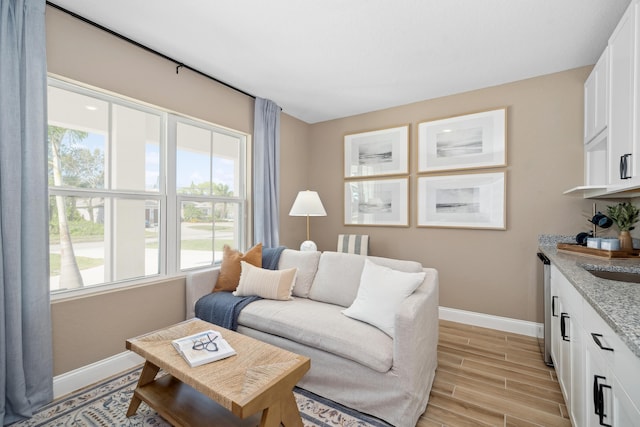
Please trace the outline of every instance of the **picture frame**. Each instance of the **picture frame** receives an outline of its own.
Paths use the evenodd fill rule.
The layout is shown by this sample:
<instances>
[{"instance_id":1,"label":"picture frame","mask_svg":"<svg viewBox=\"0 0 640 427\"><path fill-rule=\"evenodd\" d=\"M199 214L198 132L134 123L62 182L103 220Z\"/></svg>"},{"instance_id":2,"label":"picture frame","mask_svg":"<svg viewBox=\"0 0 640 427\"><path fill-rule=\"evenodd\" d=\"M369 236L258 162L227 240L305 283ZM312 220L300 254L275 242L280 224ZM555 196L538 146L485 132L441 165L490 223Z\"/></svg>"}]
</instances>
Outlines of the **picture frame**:
<instances>
[{"instance_id":1,"label":"picture frame","mask_svg":"<svg viewBox=\"0 0 640 427\"><path fill-rule=\"evenodd\" d=\"M506 230L506 171L487 173L476 173L457 175L418 176L417 181L417 227L464 228Z\"/></svg>"},{"instance_id":2,"label":"picture frame","mask_svg":"<svg viewBox=\"0 0 640 427\"><path fill-rule=\"evenodd\" d=\"M492 110L423 122L418 124L418 173L425 173L442 171L506 166L506 108Z\"/></svg>"},{"instance_id":3,"label":"picture frame","mask_svg":"<svg viewBox=\"0 0 640 427\"><path fill-rule=\"evenodd\" d=\"M401 175L409 175L409 125L395 127L352 134L344 135L344 179L380 176Z\"/></svg>"},{"instance_id":4,"label":"picture frame","mask_svg":"<svg viewBox=\"0 0 640 427\"><path fill-rule=\"evenodd\" d=\"M375 226L386 226L409 227L409 177L390 178L344 181L344 225Z\"/></svg>"}]
</instances>

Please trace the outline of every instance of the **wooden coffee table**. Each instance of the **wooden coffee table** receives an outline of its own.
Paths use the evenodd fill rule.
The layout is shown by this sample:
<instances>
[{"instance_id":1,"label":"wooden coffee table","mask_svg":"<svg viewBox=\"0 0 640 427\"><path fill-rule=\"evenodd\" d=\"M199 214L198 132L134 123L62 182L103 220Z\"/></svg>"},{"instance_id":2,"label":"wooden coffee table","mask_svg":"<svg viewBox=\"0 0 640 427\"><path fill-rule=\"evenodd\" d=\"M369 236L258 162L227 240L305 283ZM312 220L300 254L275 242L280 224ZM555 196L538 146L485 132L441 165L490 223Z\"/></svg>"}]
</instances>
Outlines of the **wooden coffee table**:
<instances>
[{"instance_id":1,"label":"wooden coffee table","mask_svg":"<svg viewBox=\"0 0 640 427\"><path fill-rule=\"evenodd\" d=\"M235 425L286 426L303 426L292 389L310 368L310 359L206 322L199 319L193 319L170 327L127 340L126 348L144 357L146 361L127 412L127 417L134 416L142 400L172 424L182 426ZM171 340L203 331L209 329L220 331L223 337L235 349L238 354L225 359L192 368L188 365L171 344ZM160 369L168 374L155 379Z\"/></svg>"}]
</instances>

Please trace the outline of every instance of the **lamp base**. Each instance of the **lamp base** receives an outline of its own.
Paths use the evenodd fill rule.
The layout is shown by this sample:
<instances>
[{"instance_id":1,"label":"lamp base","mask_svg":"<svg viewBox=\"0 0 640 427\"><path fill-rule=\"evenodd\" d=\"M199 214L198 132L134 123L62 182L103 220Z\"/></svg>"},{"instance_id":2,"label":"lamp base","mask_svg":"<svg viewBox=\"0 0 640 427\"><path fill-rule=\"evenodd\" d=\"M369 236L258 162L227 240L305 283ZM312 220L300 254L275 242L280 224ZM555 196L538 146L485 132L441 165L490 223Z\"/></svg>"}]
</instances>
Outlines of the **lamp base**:
<instances>
[{"instance_id":1,"label":"lamp base","mask_svg":"<svg viewBox=\"0 0 640 427\"><path fill-rule=\"evenodd\" d=\"M313 241L307 240L302 243L300 247L300 251L317 251L317 246Z\"/></svg>"}]
</instances>

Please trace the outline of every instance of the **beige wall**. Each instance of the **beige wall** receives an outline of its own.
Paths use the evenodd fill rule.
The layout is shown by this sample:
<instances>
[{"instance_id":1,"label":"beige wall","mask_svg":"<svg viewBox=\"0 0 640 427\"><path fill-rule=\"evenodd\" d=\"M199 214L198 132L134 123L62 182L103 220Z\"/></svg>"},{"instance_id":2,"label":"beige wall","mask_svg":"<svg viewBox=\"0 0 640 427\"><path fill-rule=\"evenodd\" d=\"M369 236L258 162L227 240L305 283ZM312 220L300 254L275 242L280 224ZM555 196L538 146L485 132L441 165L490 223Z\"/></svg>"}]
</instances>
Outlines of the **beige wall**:
<instances>
[{"instance_id":1,"label":"beige wall","mask_svg":"<svg viewBox=\"0 0 640 427\"><path fill-rule=\"evenodd\" d=\"M573 234L583 230L583 213L590 211L590 202L564 196L561 192L582 182L582 85L590 68L583 68L553 75L333 121L309 125L283 113L281 117L281 152L280 241L288 247L297 248L305 235L305 218L287 216L298 190L310 189L319 191L329 215L323 218L312 218L311 234L321 250L335 250L338 233L365 233L371 235L371 252L376 255L417 260L440 271L442 306L527 320L536 320L535 253L538 233ZM345 133L410 123L412 154L415 160L417 122L503 106L508 106L507 231L424 229L415 227L415 161L411 167L411 228L345 227L342 220L342 146ZM47 12L47 48L49 72L250 134L253 127L253 99L184 69L176 76L174 64L48 7ZM178 277L164 283L52 303L55 376L124 351L125 339L181 320L184 316L184 278Z\"/></svg>"},{"instance_id":2,"label":"beige wall","mask_svg":"<svg viewBox=\"0 0 640 427\"><path fill-rule=\"evenodd\" d=\"M370 234L370 250L373 255L415 260L440 271L440 306L530 321L539 321L535 278L537 238L540 233L573 235L585 230L583 214L590 212L590 203L579 198L562 195L562 191L583 183L582 141L583 135L583 85L591 66L565 72L332 121L311 125L311 141L310 187L319 192L328 213L327 217L312 219L311 234L321 250L335 250L338 233ZM415 188L416 184L417 124L428 120L507 106L508 138L508 163L507 170L507 231L456 229L416 228ZM411 218L409 228L343 226L343 136L347 133L389 127L411 123L411 168L410 172Z\"/></svg>"},{"instance_id":3,"label":"beige wall","mask_svg":"<svg viewBox=\"0 0 640 427\"><path fill-rule=\"evenodd\" d=\"M125 343L126 339L185 320L185 302L184 277L172 280L118 291L59 301L52 303L53 352L54 358L54 375L58 375L98 361L125 351Z\"/></svg>"}]
</instances>

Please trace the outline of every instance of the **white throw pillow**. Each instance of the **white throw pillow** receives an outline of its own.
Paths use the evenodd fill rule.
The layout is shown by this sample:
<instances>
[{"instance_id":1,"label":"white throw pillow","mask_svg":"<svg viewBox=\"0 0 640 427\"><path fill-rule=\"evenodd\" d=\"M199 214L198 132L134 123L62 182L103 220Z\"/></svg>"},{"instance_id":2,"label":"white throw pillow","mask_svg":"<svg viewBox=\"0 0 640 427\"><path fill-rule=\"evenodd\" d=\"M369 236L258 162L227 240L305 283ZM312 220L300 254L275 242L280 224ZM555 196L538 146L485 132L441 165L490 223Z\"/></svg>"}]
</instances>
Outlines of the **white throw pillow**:
<instances>
[{"instance_id":1,"label":"white throw pillow","mask_svg":"<svg viewBox=\"0 0 640 427\"><path fill-rule=\"evenodd\" d=\"M362 273L360 284L356 298L351 306L341 312L347 316L370 324L378 328L390 336L394 338L394 325L396 312L404 300L416 290L422 283L425 277L425 272L413 273L402 272L378 265L366 259Z\"/></svg>"},{"instance_id":2,"label":"white throw pillow","mask_svg":"<svg viewBox=\"0 0 640 427\"><path fill-rule=\"evenodd\" d=\"M280 270L269 270L254 266L244 261L241 261L241 272L239 284L233 295L238 296L249 296L256 295L266 299L281 300L291 300L291 294L295 281L297 269L295 268Z\"/></svg>"}]
</instances>

